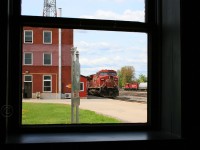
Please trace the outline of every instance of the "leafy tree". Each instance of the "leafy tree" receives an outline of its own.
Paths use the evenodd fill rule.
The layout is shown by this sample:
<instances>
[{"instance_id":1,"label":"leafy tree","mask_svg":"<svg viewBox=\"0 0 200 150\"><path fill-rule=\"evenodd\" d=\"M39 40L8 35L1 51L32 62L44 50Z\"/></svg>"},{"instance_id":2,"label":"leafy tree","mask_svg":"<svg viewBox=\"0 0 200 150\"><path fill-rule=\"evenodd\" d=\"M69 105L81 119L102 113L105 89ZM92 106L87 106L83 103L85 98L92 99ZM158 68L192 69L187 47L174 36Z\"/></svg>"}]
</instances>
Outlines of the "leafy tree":
<instances>
[{"instance_id":1,"label":"leafy tree","mask_svg":"<svg viewBox=\"0 0 200 150\"><path fill-rule=\"evenodd\" d=\"M119 76L118 81L119 83L119 87L122 88L123 84L122 86L122 77L121 70L117 70L118 78Z\"/></svg>"},{"instance_id":2,"label":"leafy tree","mask_svg":"<svg viewBox=\"0 0 200 150\"><path fill-rule=\"evenodd\" d=\"M119 83L119 87L121 87L125 85L127 83L128 83L132 82L135 77L135 68L132 66L126 66L122 67L119 71L118 69Z\"/></svg>"},{"instance_id":3,"label":"leafy tree","mask_svg":"<svg viewBox=\"0 0 200 150\"><path fill-rule=\"evenodd\" d=\"M147 82L147 78L144 74L140 74L138 80L136 81L140 83L143 82Z\"/></svg>"}]
</instances>

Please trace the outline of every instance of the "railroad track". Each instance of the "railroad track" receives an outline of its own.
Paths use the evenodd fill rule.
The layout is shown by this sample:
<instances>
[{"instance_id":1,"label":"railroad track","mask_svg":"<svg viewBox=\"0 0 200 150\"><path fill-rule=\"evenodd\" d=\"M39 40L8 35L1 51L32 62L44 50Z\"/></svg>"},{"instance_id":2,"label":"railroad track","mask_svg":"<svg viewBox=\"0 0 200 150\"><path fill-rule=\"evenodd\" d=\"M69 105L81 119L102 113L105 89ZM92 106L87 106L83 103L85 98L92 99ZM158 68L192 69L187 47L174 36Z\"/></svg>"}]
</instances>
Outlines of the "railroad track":
<instances>
[{"instance_id":1,"label":"railroad track","mask_svg":"<svg viewBox=\"0 0 200 150\"><path fill-rule=\"evenodd\" d=\"M119 100L123 101L136 102L145 102L146 104L147 100L147 92L145 91L130 91L120 90L119 92L119 96L118 96L115 98L108 98L111 99ZM107 97L102 97L89 95L88 98L89 99L104 99Z\"/></svg>"}]
</instances>

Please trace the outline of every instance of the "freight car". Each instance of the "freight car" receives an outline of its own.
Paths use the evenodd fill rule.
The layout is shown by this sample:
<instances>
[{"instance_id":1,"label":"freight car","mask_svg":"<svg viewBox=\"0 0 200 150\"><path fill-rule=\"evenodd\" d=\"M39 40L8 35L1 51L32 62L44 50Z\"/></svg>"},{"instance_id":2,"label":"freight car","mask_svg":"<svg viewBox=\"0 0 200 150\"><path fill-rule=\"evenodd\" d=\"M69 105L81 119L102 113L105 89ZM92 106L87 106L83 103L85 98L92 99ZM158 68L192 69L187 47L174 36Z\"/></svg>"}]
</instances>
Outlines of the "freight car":
<instances>
[{"instance_id":1,"label":"freight car","mask_svg":"<svg viewBox=\"0 0 200 150\"><path fill-rule=\"evenodd\" d=\"M124 87L124 90L147 90L147 82L143 82L139 83L135 82L136 83L126 83Z\"/></svg>"},{"instance_id":2,"label":"freight car","mask_svg":"<svg viewBox=\"0 0 200 150\"><path fill-rule=\"evenodd\" d=\"M118 82L118 78L117 73L115 70L110 70L104 69L106 70L101 70L99 71L95 74L90 75L88 78L88 90L87 88L88 95L95 95L105 97L110 97L114 98L118 96L119 96Z\"/></svg>"},{"instance_id":3,"label":"freight car","mask_svg":"<svg viewBox=\"0 0 200 150\"><path fill-rule=\"evenodd\" d=\"M136 81L135 83L126 83L124 87L124 90L138 90L139 85Z\"/></svg>"},{"instance_id":4,"label":"freight car","mask_svg":"<svg viewBox=\"0 0 200 150\"><path fill-rule=\"evenodd\" d=\"M139 83L138 91L139 90L147 90L147 82L143 82Z\"/></svg>"}]
</instances>

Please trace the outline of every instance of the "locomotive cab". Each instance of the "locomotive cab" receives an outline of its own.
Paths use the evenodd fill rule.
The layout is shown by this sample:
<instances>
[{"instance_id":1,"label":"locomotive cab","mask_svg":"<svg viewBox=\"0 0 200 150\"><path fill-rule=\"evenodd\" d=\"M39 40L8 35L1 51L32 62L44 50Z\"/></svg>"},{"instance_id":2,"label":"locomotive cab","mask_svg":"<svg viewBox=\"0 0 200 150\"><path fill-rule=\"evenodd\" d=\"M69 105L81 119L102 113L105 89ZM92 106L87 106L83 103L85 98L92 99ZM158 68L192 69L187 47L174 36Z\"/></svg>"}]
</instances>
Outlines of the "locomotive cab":
<instances>
[{"instance_id":1,"label":"locomotive cab","mask_svg":"<svg viewBox=\"0 0 200 150\"><path fill-rule=\"evenodd\" d=\"M117 72L113 70L101 70L94 75L90 75L90 78L88 90L88 94L95 95L97 95L105 97L110 97L114 98L119 95L118 84L118 79Z\"/></svg>"}]
</instances>

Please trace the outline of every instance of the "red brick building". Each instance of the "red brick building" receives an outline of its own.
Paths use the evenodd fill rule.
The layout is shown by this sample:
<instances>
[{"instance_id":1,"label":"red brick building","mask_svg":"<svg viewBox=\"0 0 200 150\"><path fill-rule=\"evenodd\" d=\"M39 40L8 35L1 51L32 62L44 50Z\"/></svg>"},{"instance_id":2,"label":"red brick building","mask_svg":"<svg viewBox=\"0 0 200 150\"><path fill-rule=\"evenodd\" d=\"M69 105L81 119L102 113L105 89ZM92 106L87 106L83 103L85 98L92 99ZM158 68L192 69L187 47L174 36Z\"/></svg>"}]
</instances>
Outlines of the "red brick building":
<instances>
[{"instance_id":1,"label":"red brick building","mask_svg":"<svg viewBox=\"0 0 200 150\"><path fill-rule=\"evenodd\" d=\"M87 77L86 77L82 75L81 74L80 81L80 93L79 94L81 98L87 98Z\"/></svg>"},{"instance_id":2,"label":"red brick building","mask_svg":"<svg viewBox=\"0 0 200 150\"><path fill-rule=\"evenodd\" d=\"M66 87L71 83L71 49L73 46L73 29L63 29L51 28L29 27L23 27L23 37L24 41L23 46L23 57L22 61L23 67L22 66L23 97L26 98L65 98L66 93L71 93L71 89ZM80 97L87 97L86 86L86 77L81 76L81 86Z\"/></svg>"}]
</instances>

